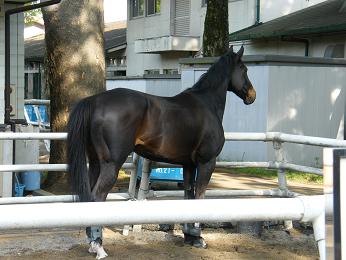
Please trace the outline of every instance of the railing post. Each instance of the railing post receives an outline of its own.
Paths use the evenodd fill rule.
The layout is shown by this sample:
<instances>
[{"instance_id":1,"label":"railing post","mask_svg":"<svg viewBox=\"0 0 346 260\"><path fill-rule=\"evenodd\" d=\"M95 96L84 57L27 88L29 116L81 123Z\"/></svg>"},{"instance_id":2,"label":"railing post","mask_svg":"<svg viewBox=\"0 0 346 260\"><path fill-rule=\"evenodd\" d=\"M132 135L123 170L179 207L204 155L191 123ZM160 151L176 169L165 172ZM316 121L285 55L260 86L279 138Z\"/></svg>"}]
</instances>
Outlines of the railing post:
<instances>
[{"instance_id":1,"label":"railing post","mask_svg":"<svg viewBox=\"0 0 346 260\"><path fill-rule=\"evenodd\" d=\"M284 169L280 167L277 171L278 178L278 182L279 188L283 193L287 192L287 186L286 173L285 169ZM275 153L275 161L279 163L283 163L284 161L284 159L282 147L282 143L277 141L275 141L273 142L273 146Z\"/></svg>"},{"instance_id":2,"label":"railing post","mask_svg":"<svg viewBox=\"0 0 346 260\"><path fill-rule=\"evenodd\" d=\"M140 185L138 193L138 200L144 200L146 199L148 194L149 194L150 174L151 170L151 161L146 159L144 159L142 165L142 172ZM142 225L134 225L133 227L133 231L136 232L140 232L142 227Z\"/></svg>"},{"instance_id":3,"label":"railing post","mask_svg":"<svg viewBox=\"0 0 346 260\"><path fill-rule=\"evenodd\" d=\"M131 199L135 199L137 182L138 171L138 167L139 157L136 153L133 152L132 159L132 163L134 164L134 168L131 171L130 181L129 184L128 193ZM122 232L124 236L128 236L129 234L130 229L130 225L124 225L123 232Z\"/></svg>"},{"instance_id":4,"label":"railing post","mask_svg":"<svg viewBox=\"0 0 346 260\"><path fill-rule=\"evenodd\" d=\"M150 174L151 170L151 161L144 159L143 161L142 168L142 172L140 185L138 193L138 200L145 200L147 196L149 193Z\"/></svg>"},{"instance_id":5,"label":"railing post","mask_svg":"<svg viewBox=\"0 0 346 260\"><path fill-rule=\"evenodd\" d=\"M13 173L11 172L0 172L0 197L12 197L13 181ZM12 165L13 163L13 141L11 140L3 140L2 143L2 151L3 149L2 158L2 165ZM10 131L5 131L8 132Z\"/></svg>"},{"instance_id":6,"label":"railing post","mask_svg":"<svg viewBox=\"0 0 346 260\"><path fill-rule=\"evenodd\" d=\"M278 187L280 191L284 194L288 195L287 181L286 176L286 170L283 168L279 167L277 171L278 179ZM275 161L278 163L282 163L285 161L283 153L282 144L282 142L277 141L273 141L273 147L275 151ZM291 229L293 228L293 224L292 220L285 220L284 222L284 226L286 230Z\"/></svg>"},{"instance_id":7,"label":"railing post","mask_svg":"<svg viewBox=\"0 0 346 260\"><path fill-rule=\"evenodd\" d=\"M129 185L128 192L131 198L135 198L136 192L137 179L138 173L138 166L139 156L135 153L133 153L132 158L132 162L134 166L134 167L131 171L131 175Z\"/></svg>"}]
</instances>

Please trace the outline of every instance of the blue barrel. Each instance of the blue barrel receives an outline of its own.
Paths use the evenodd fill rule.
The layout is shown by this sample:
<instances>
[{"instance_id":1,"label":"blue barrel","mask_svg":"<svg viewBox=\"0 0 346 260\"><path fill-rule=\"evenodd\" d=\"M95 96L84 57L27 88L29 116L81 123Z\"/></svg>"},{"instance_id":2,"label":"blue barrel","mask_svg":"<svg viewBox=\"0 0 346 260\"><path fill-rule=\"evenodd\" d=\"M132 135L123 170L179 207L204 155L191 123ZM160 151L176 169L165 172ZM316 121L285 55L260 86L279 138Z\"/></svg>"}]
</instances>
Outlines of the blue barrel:
<instances>
[{"instance_id":1,"label":"blue barrel","mask_svg":"<svg viewBox=\"0 0 346 260\"><path fill-rule=\"evenodd\" d=\"M25 190L30 191L39 190L40 188L40 184L41 176L40 172L36 171L28 171L22 173L22 179L23 183L25 186Z\"/></svg>"}]
</instances>

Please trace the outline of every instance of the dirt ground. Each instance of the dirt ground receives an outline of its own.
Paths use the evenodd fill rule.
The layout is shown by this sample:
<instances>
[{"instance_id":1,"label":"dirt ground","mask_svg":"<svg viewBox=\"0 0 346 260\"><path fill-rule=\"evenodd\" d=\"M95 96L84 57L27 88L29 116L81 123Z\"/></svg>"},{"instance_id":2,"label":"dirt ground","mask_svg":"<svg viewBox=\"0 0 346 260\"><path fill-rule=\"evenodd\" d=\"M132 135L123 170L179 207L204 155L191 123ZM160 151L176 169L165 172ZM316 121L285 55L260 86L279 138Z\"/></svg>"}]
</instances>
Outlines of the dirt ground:
<instances>
[{"instance_id":1,"label":"dirt ground","mask_svg":"<svg viewBox=\"0 0 346 260\"><path fill-rule=\"evenodd\" d=\"M266 224L262 234L258 237L238 233L237 228L229 223L217 225L206 225L202 233L208 244L208 249L197 249L183 244L183 236L180 225L175 225L175 230L168 233L157 230L159 225L144 225L141 232L130 232L129 236L122 236L122 226L112 227L107 227L104 232L104 245L110 259L137 259L141 260L148 259L266 259L318 259L318 250L314 238L311 226L294 223L294 228L286 232L282 225L272 225ZM85 236L84 228L76 229L61 229L0 232L0 259L10 260L19 259L37 260L62 259L94 259L95 255L88 254L88 247ZM243 175L236 176L216 171L213 175L209 188L255 189L276 188L278 183L274 180ZM310 185L295 183L289 183L289 188L293 191L308 194L322 194L322 185ZM173 189L177 184L157 183L151 186L156 189ZM126 183L120 183L116 189L121 191L126 187ZM26 217L24 212L22 217Z\"/></svg>"},{"instance_id":2,"label":"dirt ground","mask_svg":"<svg viewBox=\"0 0 346 260\"><path fill-rule=\"evenodd\" d=\"M140 234L131 232L129 236L122 236L120 227L105 228L104 243L105 249L109 255L109 259L192 259L318 259L318 251L310 229L296 229L286 232L276 227L266 228L260 237L236 233L234 228L229 227L219 228L207 228L203 229L203 235L208 243L208 249L197 249L183 244L183 235L178 224L178 229L169 233L158 231L156 227L146 225ZM10 235L4 234L0 235L0 258L5 260L24 259L33 260L39 259L43 260L54 259L93 259L94 255L87 253L88 246L85 240L84 230L67 230L58 229L54 230L43 230L27 231Z\"/></svg>"}]
</instances>

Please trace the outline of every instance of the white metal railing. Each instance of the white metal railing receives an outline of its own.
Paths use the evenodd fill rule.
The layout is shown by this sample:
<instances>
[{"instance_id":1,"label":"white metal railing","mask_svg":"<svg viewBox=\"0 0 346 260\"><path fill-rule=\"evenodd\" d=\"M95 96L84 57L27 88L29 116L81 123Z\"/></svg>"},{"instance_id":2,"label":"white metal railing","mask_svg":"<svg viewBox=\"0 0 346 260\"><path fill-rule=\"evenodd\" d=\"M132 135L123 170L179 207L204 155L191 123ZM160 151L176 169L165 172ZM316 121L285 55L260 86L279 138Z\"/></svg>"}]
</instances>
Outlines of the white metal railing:
<instances>
[{"instance_id":1,"label":"white metal railing","mask_svg":"<svg viewBox=\"0 0 346 260\"><path fill-rule=\"evenodd\" d=\"M273 142L275 151L275 161L265 162L217 162L216 167L232 168L239 167L254 167L274 169L278 169L278 177L279 189L275 189L270 192L273 196L281 196L286 193L286 196L294 196L294 194L287 189L285 170L290 169L313 174L322 175L322 169L292 164L285 162L282 153L282 144L284 142L325 147L346 147L346 141L327 138L295 135L276 132L260 133L235 133L225 132L225 139L228 141L254 141ZM0 135L0 140L48 140L66 140L68 133L22 133L2 132ZM31 164L13 165L9 164L7 165L0 165L0 172L42 171L67 171L67 164ZM149 178L150 168L169 167L182 167L179 165L175 165L154 162L149 165L147 176L142 175L143 185L139 192L139 197L144 198L151 195L155 196L158 193L150 193L147 187L149 180L143 180ZM125 169L131 169L133 173L130 180L129 194L134 197L137 177L137 159L132 163L125 163L122 168ZM268 194L267 190L258 190L254 191L244 192L244 194ZM227 192L223 191L219 194L237 194L233 191ZM163 191L160 195L161 197L165 193L172 195L169 191ZM172 192L178 196L181 195L179 191Z\"/></svg>"},{"instance_id":2,"label":"white metal railing","mask_svg":"<svg viewBox=\"0 0 346 260\"><path fill-rule=\"evenodd\" d=\"M82 213L88 211L90 214L90 205L86 203L76 203L72 205L64 204L50 204L34 205L39 208L46 214L41 215L38 222L36 214L27 218L29 212L38 212L31 210L33 205L1 205L18 203L22 204L52 202L69 202L74 200L74 196L68 195L61 196L50 196L43 198L0 198L1 209L0 223L0 229L64 226L88 226L98 224L131 224L180 222L210 221L243 220L281 220L294 219L313 222L315 239L318 243L321 259L325 257L324 214L324 196L311 196L277 200L273 199L227 200L194 201L160 202L125 202L121 204L99 203L93 203L92 208L97 207L107 215L93 215ZM256 167L278 169L278 177L279 185L278 189L268 190L236 191L223 191L215 190L207 191L207 195L214 196L227 196L231 195L240 196L297 196L288 190L286 184L285 169L291 169L309 172L322 175L321 169L297 165L284 162L281 144L285 142L325 147L346 147L346 141L315 137L293 135L272 132L268 133L225 133L226 141L256 141L273 142L275 151L275 162L218 162L216 167ZM151 167L167 167L172 165L160 163L154 163L144 160L143 164L141 181L138 194L139 200L149 197L157 197L182 195L183 191L149 191L149 179ZM0 136L0 140L5 140L9 143L3 147L6 155L6 149L11 149L9 140L64 140L68 137L66 133L18 133L2 132ZM67 164L48 164L14 165L0 165L0 172L12 172L34 170L67 171ZM138 156L134 155L133 163L125 163L122 168L131 169L131 176L128 193L118 194L109 194L108 200L130 199L135 196ZM26 211L26 218L17 221L18 212ZM156 212L145 216L132 213L137 211L146 212ZM182 209L183 204L190 210L176 211ZM69 218L65 218L66 214L60 215L64 212L69 212ZM114 216L114 207L119 207ZM192 212L188 217L185 212ZM257 206L256 214L252 213ZM223 207L226 202L229 207ZM148 211L148 206L154 209ZM171 210L175 212L167 214Z\"/></svg>"},{"instance_id":3,"label":"white metal railing","mask_svg":"<svg viewBox=\"0 0 346 260\"><path fill-rule=\"evenodd\" d=\"M284 142L291 143L309 145L315 146L326 147L346 147L346 140L340 140L329 138L315 137L311 136L307 136L288 134L278 132L256 133L234 133L226 132L225 137L227 141L256 141L275 142L286 143Z\"/></svg>"},{"instance_id":4,"label":"white metal railing","mask_svg":"<svg viewBox=\"0 0 346 260\"><path fill-rule=\"evenodd\" d=\"M340 140L329 138L296 135L290 134L286 134L278 132L256 133L246 133L226 132L225 137L226 141L250 141L279 142L284 143L284 142L317 146L326 147L346 147L346 140ZM67 140L67 133L23 133L1 132L0 135L0 140L42 140L46 139L57 140Z\"/></svg>"},{"instance_id":5,"label":"white metal railing","mask_svg":"<svg viewBox=\"0 0 346 260\"><path fill-rule=\"evenodd\" d=\"M346 147L346 141L327 138L294 135L275 132L270 132L266 133L225 133L225 137L226 141L260 141L277 143L277 150L281 150L281 144L285 142L290 143L301 144L324 147ZM238 167L254 167L274 169L290 169L319 175L323 175L321 169L293 164L284 162L283 158L276 158L276 162L217 162L217 167L233 168ZM22 133L2 132L0 135L0 140L60 140L66 140L67 137L67 133ZM32 170L45 171L67 171L67 164L58 164L54 165L50 164L41 165L33 164L31 165L0 165L0 172L4 172L11 171L16 172ZM182 166L162 163L155 163L151 165L156 168L159 167L180 167ZM130 164L124 164L123 168L128 169L132 169L134 166Z\"/></svg>"}]
</instances>

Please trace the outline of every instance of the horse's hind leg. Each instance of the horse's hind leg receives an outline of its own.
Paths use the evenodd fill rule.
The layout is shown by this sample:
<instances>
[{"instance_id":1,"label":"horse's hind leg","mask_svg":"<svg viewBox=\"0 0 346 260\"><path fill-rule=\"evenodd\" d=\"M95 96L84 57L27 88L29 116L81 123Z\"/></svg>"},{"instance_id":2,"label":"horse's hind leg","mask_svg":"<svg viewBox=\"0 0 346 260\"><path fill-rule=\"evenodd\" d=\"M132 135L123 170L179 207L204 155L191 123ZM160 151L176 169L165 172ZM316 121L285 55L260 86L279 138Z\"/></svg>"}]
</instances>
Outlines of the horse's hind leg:
<instances>
[{"instance_id":1,"label":"horse's hind leg","mask_svg":"<svg viewBox=\"0 0 346 260\"><path fill-rule=\"evenodd\" d=\"M118 173L120 169L122 164L117 164L114 162L100 162L100 173L98 178L92 190L92 195L95 202L105 201L108 194L111 189L115 183L117 179ZM97 254L96 258L101 259L107 256L107 254L104 250L102 244L102 238L103 240L102 231L102 227L88 227L86 230L88 238L90 245L89 252Z\"/></svg>"},{"instance_id":2,"label":"horse's hind leg","mask_svg":"<svg viewBox=\"0 0 346 260\"><path fill-rule=\"evenodd\" d=\"M195 199L195 186L196 168L194 167L190 167L184 166L183 170L184 182L184 199ZM188 244L193 245L196 238L200 236L200 232L201 233L199 228L195 228L195 223L184 223L183 226L184 239L184 243Z\"/></svg>"},{"instance_id":3,"label":"horse's hind leg","mask_svg":"<svg viewBox=\"0 0 346 260\"><path fill-rule=\"evenodd\" d=\"M216 160L215 158L206 163L199 163L197 168L198 172L196 181L195 194L194 192L195 199L202 199L205 197L205 193L213 171L215 168ZM200 223L196 223L192 224L187 224L186 229L184 225L184 229L185 242L199 248L206 248L207 244L201 236L201 230Z\"/></svg>"}]
</instances>

